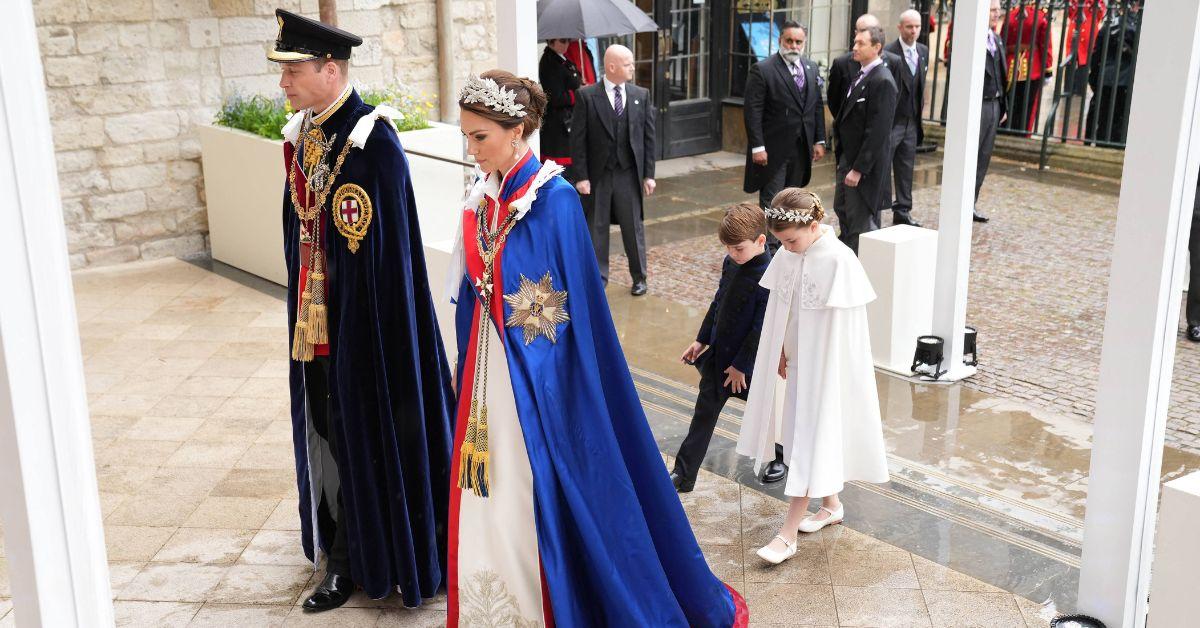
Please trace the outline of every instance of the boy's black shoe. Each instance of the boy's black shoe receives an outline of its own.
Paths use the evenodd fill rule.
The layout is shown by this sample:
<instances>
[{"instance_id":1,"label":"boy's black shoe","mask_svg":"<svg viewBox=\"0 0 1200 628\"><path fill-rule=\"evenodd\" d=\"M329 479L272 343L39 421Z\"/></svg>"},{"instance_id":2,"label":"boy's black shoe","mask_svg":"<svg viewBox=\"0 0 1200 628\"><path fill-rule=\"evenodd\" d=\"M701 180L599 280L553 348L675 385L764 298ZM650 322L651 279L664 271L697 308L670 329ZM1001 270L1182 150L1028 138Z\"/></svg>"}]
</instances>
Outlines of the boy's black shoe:
<instances>
[{"instance_id":1,"label":"boy's black shoe","mask_svg":"<svg viewBox=\"0 0 1200 628\"><path fill-rule=\"evenodd\" d=\"M631 294L634 296L641 296L647 294L647 285L645 281L640 281L635 283L634 283L631 289Z\"/></svg>"},{"instance_id":2,"label":"boy's black shoe","mask_svg":"<svg viewBox=\"0 0 1200 628\"><path fill-rule=\"evenodd\" d=\"M760 478L762 482L766 484L778 482L782 480L786 477L788 469L786 464L779 459L775 459L765 467Z\"/></svg>"},{"instance_id":3,"label":"boy's black shoe","mask_svg":"<svg viewBox=\"0 0 1200 628\"><path fill-rule=\"evenodd\" d=\"M672 472L670 475L671 480L674 487L679 493L686 493L691 492L694 488L695 481L693 480L689 481L677 472Z\"/></svg>"},{"instance_id":4,"label":"boy's black shoe","mask_svg":"<svg viewBox=\"0 0 1200 628\"><path fill-rule=\"evenodd\" d=\"M1200 325L1188 325L1186 331L1186 335L1187 339L1193 342L1200 342Z\"/></svg>"},{"instance_id":5,"label":"boy's black shoe","mask_svg":"<svg viewBox=\"0 0 1200 628\"><path fill-rule=\"evenodd\" d=\"M323 581L303 603L303 609L307 612L320 612L334 609L343 606L355 591L355 585L349 577L331 573L327 573Z\"/></svg>"}]
</instances>

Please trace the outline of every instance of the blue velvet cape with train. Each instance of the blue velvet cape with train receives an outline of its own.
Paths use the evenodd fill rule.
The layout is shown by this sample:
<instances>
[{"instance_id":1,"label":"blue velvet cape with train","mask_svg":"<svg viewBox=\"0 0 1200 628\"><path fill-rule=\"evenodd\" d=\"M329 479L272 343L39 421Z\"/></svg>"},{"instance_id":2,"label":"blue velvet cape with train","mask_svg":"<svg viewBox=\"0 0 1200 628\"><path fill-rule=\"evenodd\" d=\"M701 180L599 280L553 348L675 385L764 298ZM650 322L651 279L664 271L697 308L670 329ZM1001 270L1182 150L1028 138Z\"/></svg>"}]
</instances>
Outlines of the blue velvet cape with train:
<instances>
[{"instance_id":1,"label":"blue velvet cape with train","mask_svg":"<svg viewBox=\"0 0 1200 628\"><path fill-rule=\"evenodd\" d=\"M499 332L505 343L513 391L533 478L535 519L542 567L556 626L679 626L726 627L745 624L747 616L744 600L715 577L706 563L668 474L640 403L615 329L578 195L567 181L556 175L541 187L529 211L511 230L499 261L504 294L517 293L522 275L535 282L549 272L556 290L566 290L569 321L558 325L556 343L541 335L526 346L522 327L506 327ZM459 385L478 295L465 273L458 289L456 324L459 352ZM538 173L540 163L531 158L507 178L500 197L514 193ZM505 319L513 311L506 302Z\"/></svg>"}]
</instances>

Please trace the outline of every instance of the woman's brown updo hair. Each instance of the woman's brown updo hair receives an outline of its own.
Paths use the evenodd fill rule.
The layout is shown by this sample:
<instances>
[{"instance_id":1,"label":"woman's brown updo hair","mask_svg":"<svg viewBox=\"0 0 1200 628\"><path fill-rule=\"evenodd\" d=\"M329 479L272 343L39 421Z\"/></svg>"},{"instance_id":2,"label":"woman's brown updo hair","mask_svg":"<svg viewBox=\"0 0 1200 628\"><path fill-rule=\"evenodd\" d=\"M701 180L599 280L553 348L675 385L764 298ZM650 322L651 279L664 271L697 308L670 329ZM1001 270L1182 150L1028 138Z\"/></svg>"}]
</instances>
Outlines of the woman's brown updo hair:
<instances>
[{"instance_id":1,"label":"woman's brown updo hair","mask_svg":"<svg viewBox=\"0 0 1200 628\"><path fill-rule=\"evenodd\" d=\"M767 217L768 228L774 231L780 231L790 228L800 227L821 222L825 215L821 200L815 193L803 188L791 187L782 190L772 198L772 207L784 210L795 210L803 212L812 217L808 223L803 223Z\"/></svg>"},{"instance_id":2,"label":"woman's brown updo hair","mask_svg":"<svg viewBox=\"0 0 1200 628\"><path fill-rule=\"evenodd\" d=\"M527 139L531 134L540 128L547 105L547 97L539 84L527 78L517 76L505 70L495 69L480 74L480 78L494 80L501 88L513 91L516 95L515 101L524 106L526 115L522 117L515 117L495 110L483 103L475 102L465 103L460 99L458 103L461 108L498 123L502 127L508 130L523 125L522 137Z\"/></svg>"}]
</instances>

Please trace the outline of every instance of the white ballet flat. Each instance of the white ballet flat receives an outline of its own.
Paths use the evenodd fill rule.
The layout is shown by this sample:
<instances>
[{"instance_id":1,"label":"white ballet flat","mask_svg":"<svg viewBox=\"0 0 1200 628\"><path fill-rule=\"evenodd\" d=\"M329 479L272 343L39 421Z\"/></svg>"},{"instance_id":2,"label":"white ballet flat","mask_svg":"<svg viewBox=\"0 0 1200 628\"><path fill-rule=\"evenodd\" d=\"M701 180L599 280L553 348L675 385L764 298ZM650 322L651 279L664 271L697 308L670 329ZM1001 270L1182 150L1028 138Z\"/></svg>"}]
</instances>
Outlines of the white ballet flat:
<instances>
[{"instance_id":1,"label":"white ballet flat","mask_svg":"<svg viewBox=\"0 0 1200 628\"><path fill-rule=\"evenodd\" d=\"M779 534L775 536L784 543L785 551L779 552L771 549L770 544L757 550L757 555L765 561L772 564L777 565L794 556L797 551L797 542L790 542Z\"/></svg>"},{"instance_id":2,"label":"white ballet flat","mask_svg":"<svg viewBox=\"0 0 1200 628\"><path fill-rule=\"evenodd\" d=\"M823 520L814 520L812 516L806 517L800 524L798 530L805 533L813 533L818 531L827 526L837 524L842 522L844 515L844 507L840 504L836 511L827 508L823 506L819 508L818 513L822 510L827 512L831 515Z\"/></svg>"}]
</instances>

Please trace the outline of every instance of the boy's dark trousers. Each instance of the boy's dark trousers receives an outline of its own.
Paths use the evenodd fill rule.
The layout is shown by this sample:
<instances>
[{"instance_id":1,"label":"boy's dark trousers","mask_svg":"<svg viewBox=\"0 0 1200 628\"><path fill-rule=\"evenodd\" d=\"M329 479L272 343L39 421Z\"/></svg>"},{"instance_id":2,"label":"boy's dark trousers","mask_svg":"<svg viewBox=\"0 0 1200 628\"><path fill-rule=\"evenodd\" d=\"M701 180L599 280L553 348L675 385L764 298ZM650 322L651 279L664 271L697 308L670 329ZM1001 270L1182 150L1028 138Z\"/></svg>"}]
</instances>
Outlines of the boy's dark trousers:
<instances>
[{"instance_id":1,"label":"boy's dark trousers","mask_svg":"<svg viewBox=\"0 0 1200 628\"><path fill-rule=\"evenodd\" d=\"M709 354L714 350L710 347L699 359L704 360L701 379L694 414L686 437L681 445L675 461L674 472L682 478L684 485L694 484L701 464L706 454L720 413L731 394L730 388L722 385L727 375L721 372L716 372L716 364Z\"/></svg>"}]
</instances>

